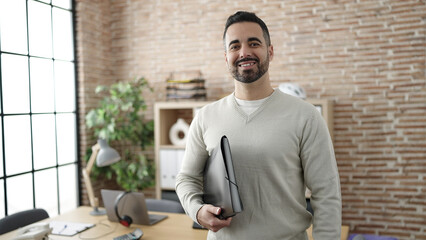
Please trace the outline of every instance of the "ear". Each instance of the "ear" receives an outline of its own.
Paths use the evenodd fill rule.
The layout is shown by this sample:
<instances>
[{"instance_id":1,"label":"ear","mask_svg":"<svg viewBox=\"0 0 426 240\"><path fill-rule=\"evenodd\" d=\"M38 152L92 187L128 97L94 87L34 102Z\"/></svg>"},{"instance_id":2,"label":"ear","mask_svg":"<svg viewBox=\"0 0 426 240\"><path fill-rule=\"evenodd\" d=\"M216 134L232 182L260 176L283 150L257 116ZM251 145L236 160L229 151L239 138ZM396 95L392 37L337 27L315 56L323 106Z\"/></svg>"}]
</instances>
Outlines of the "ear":
<instances>
[{"instance_id":1,"label":"ear","mask_svg":"<svg viewBox=\"0 0 426 240\"><path fill-rule=\"evenodd\" d=\"M273 45L270 45L268 48L269 56L269 60L272 61L273 59L274 53L273 49Z\"/></svg>"},{"instance_id":2,"label":"ear","mask_svg":"<svg viewBox=\"0 0 426 240\"><path fill-rule=\"evenodd\" d=\"M225 61L228 66L229 64L228 63L227 56L226 52L224 52Z\"/></svg>"}]
</instances>

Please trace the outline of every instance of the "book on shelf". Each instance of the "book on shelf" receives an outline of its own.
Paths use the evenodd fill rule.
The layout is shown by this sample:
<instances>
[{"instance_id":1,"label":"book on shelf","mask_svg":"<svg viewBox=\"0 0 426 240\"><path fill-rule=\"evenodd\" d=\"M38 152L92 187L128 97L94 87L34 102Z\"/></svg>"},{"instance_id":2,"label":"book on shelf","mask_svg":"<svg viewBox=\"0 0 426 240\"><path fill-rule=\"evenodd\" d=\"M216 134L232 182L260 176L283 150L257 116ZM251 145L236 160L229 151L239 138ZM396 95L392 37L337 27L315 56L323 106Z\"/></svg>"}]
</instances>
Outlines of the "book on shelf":
<instances>
[{"instance_id":1,"label":"book on shelf","mask_svg":"<svg viewBox=\"0 0 426 240\"><path fill-rule=\"evenodd\" d=\"M206 89L204 85L205 80L201 78L195 78L193 79L173 80L171 79L167 80L167 85L166 89L167 95L166 94L167 100L173 100L177 101L184 100L206 100Z\"/></svg>"}]
</instances>

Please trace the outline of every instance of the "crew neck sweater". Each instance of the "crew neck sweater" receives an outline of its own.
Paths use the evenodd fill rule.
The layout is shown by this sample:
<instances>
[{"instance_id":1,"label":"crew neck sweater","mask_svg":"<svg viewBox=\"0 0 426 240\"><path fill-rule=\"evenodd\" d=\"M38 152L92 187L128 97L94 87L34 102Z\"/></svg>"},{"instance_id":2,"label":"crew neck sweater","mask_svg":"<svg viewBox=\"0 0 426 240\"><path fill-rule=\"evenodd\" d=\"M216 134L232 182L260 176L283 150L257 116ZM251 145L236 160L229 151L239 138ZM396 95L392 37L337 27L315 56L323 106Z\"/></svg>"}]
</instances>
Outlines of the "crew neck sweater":
<instances>
[{"instance_id":1,"label":"crew neck sweater","mask_svg":"<svg viewBox=\"0 0 426 240\"><path fill-rule=\"evenodd\" d=\"M251 114L246 114L237 104L233 94L207 105L200 109L190 125L185 152L181 169L176 181L176 191L187 214L195 221L198 210L203 206L202 193L204 167L209 155L216 146L223 135L227 136L230 144L235 174L244 210L232 218L231 225L216 232L209 231L207 239L211 240L215 239L234 240L238 239L287 240L307 240L306 230L313 222L313 235L316 240L329 240L340 239L341 221L341 198L339 177L331 139L325 121L313 105L297 98L275 90L273 94L267 99ZM305 185L312 191L311 202L314 212L314 217L306 210Z\"/></svg>"}]
</instances>

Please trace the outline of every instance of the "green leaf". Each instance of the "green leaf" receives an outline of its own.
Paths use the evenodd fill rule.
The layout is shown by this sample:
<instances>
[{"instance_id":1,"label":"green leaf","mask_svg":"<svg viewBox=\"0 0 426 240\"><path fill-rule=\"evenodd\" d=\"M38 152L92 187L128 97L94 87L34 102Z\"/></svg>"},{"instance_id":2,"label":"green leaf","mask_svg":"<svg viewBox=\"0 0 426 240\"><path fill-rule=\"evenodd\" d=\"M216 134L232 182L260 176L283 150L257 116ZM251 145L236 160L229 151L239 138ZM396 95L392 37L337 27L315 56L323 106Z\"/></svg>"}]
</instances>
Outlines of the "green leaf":
<instances>
[{"instance_id":1,"label":"green leaf","mask_svg":"<svg viewBox=\"0 0 426 240\"><path fill-rule=\"evenodd\" d=\"M121 110L123 111L127 111L132 107L132 103L131 102L127 102L129 103L126 103L121 106Z\"/></svg>"},{"instance_id":2,"label":"green leaf","mask_svg":"<svg viewBox=\"0 0 426 240\"><path fill-rule=\"evenodd\" d=\"M106 90L107 88L107 87L100 85L102 86L97 86L95 90L95 93L99 93Z\"/></svg>"}]
</instances>

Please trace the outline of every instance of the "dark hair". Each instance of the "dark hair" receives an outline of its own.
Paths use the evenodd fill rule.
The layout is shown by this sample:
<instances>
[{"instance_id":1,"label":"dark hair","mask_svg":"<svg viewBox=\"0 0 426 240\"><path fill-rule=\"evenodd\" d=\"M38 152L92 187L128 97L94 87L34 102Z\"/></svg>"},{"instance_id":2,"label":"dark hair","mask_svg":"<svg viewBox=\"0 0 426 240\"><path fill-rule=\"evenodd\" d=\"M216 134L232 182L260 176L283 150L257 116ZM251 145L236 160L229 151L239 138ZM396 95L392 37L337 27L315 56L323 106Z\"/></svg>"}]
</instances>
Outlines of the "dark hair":
<instances>
[{"instance_id":1,"label":"dark hair","mask_svg":"<svg viewBox=\"0 0 426 240\"><path fill-rule=\"evenodd\" d=\"M253 13L252 12L240 11L239 11L234 14L228 17L227 21L226 22L224 31L223 36L223 40L225 48L226 50L225 37L226 33L229 27L230 26L235 23L244 22L253 22L258 24L261 28L263 32L263 35L265 39L268 46L271 46L271 42L269 32L267 27L265 23L258 17Z\"/></svg>"}]
</instances>

